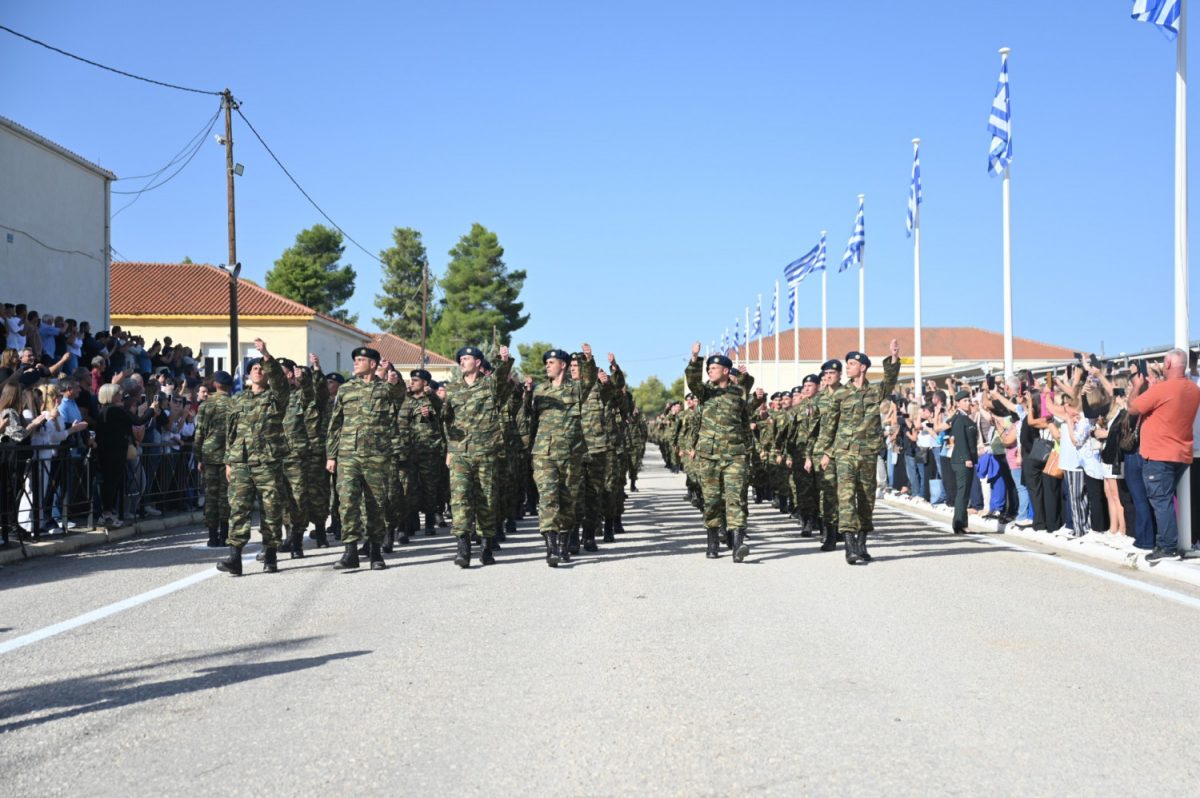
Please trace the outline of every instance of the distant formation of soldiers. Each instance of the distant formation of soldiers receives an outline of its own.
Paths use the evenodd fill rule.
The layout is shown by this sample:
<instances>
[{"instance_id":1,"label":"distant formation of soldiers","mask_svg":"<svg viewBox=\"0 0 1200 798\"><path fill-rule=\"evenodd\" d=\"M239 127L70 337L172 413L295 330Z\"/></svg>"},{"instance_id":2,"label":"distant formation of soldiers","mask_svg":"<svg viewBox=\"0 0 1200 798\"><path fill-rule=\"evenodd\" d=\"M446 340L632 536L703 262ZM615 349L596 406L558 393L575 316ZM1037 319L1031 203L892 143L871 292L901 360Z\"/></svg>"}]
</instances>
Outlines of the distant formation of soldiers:
<instances>
[{"instance_id":1,"label":"distant formation of soldiers","mask_svg":"<svg viewBox=\"0 0 1200 798\"><path fill-rule=\"evenodd\" d=\"M457 353L459 376L439 386L425 369L413 369L406 381L374 348L354 349L352 378L323 374L315 354L306 367L272 355L261 338L254 341L259 356L247 364L245 389L232 396L233 377L223 371L214 375L215 394L200 407L195 445L206 486L205 516L209 546L230 548L216 567L235 576L243 573L242 549L250 538L252 512L259 508L264 550L257 556L266 572L278 571L278 552L285 548L292 558L304 557L305 530L318 548L328 546L331 533L345 548L334 569L358 569L365 554L372 571L388 568L384 556L419 532L423 515L426 536L450 523L456 542L454 564L468 568L476 545L481 565L493 564L496 552L524 514L536 514L551 568L583 550L597 551L597 536L610 543L621 532L627 490L635 491L647 438L647 427L612 353L606 370L598 367L587 343L572 355L554 348L543 355L545 379L538 385L529 374L522 385L513 376L509 350L501 346L495 368L477 347L465 346Z\"/></svg>"}]
</instances>

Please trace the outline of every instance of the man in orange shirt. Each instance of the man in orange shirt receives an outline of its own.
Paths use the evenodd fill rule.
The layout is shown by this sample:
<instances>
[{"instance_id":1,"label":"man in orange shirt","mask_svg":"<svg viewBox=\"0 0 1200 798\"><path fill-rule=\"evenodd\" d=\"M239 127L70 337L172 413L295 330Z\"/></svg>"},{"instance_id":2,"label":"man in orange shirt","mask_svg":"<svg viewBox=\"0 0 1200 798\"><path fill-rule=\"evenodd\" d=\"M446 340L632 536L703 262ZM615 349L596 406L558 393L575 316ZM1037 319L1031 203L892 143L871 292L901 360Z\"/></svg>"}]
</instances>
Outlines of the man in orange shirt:
<instances>
[{"instance_id":1,"label":"man in orange shirt","mask_svg":"<svg viewBox=\"0 0 1200 798\"><path fill-rule=\"evenodd\" d=\"M1129 406L1130 413L1140 416L1140 453L1145 461L1143 476L1147 496L1157 523L1157 537L1154 549L1146 558L1151 562L1178 555L1178 531L1173 502L1178 485L1192 463L1193 445L1193 424L1200 402L1200 388L1187 377L1188 354L1180 349L1173 349L1164 357L1163 379L1149 378L1139 372L1131 379L1135 395Z\"/></svg>"}]
</instances>

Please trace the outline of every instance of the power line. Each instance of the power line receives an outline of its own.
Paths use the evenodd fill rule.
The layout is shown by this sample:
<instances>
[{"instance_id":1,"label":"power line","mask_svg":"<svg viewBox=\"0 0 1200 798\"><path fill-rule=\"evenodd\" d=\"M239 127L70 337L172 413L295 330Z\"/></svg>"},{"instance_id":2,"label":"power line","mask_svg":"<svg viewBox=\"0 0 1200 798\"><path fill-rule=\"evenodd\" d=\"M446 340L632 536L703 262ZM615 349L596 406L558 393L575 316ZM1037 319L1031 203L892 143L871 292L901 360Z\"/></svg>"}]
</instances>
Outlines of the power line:
<instances>
[{"instance_id":1,"label":"power line","mask_svg":"<svg viewBox=\"0 0 1200 798\"><path fill-rule=\"evenodd\" d=\"M130 181L157 177L177 162L189 150L195 146L197 137L206 138L220 114L221 106L218 106L212 117L207 120L201 128L198 133L194 134L166 165L152 173L142 175L122 177L113 182ZM113 191L114 194L130 194L139 193L138 191Z\"/></svg>"},{"instance_id":2,"label":"power line","mask_svg":"<svg viewBox=\"0 0 1200 798\"><path fill-rule=\"evenodd\" d=\"M184 161L179 165L177 169L165 178L155 183L152 179L147 185L135 192L111 192L115 194L134 194L133 198L111 215L114 218L137 201L145 193L160 187L169 182L186 168L198 153L206 141L208 134L215 125L219 112L211 118L207 129L198 138L194 138L194 144ZM158 174L170 167L170 162ZM178 161L178 154L172 162Z\"/></svg>"},{"instance_id":3,"label":"power line","mask_svg":"<svg viewBox=\"0 0 1200 798\"><path fill-rule=\"evenodd\" d=\"M194 93L220 96L222 92L210 91L182 86L148 78L108 66L69 52L16 31L1 24L0 29L13 35L54 52L95 67L120 75L148 83L177 90Z\"/></svg>"},{"instance_id":4,"label":"power line","mask_svg":"<svg viewBox=\"0 0 1200 798\"><path fill-rule=\"evenodd\" d=\"M79 250L62 249L46 243L42 241L27 231L0 223L0 229L7 230L24 236L45 249L56 253L65 254L77 254L103 263L102 258L90 253Z\"/></svg>"}]
</instances>

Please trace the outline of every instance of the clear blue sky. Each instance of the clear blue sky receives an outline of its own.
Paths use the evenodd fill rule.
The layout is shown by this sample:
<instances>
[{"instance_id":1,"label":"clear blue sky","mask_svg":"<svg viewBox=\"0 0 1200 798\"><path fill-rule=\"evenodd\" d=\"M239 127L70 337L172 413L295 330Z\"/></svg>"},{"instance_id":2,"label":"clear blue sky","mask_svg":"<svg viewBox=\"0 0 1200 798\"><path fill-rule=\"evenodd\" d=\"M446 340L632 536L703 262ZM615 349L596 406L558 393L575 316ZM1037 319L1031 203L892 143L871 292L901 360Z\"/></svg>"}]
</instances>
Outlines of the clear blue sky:
<instances>
[{"instance_id":1,"label":"clear blue sky","mask_svg":"<svg viewBox=\"0 0 1200 798\"><path fill-rule=\"evenodd\" d=\"M677 377L692 340L713 341L762 293L766 304L783 267L828 230L831 267L841 258L860 192L866 194L868 325L912 324L912 252L903 225L914 135L922 138L924 324L1001 328L1000 181L986 173L986 123L999 69L998 46L1010 46L1014 141L1013 206L1016 335L1112 354L1172 341L1173 42L1129 18L1131 0L983 3L958 0L770 3L646 2L201 3L6 3L0 21L22 32L101 62L161 80L215 90L230 86L260 133L325 211L372 252L388 246L395 225L421 230L438 274L453 243L477 221L498 233L510 268L529 272L522 298L533 318L515 339L616 351L632 379ZM1 113L124 176L150 173L168 161L218 107L217 98L166 90L96 70L0 32ZM226 261L224 153L211 139L183 173L115 218L112 235L117 257L149 261ZM239 257L248 276L259 281L300 229L322 221L235 118L236 157L247 169L237 183ZM351 309L369 329L380 275L373 260L350 245L345 256L359 273ZM830 325L857 326L857 280L830 274ZM803 286L801 315L819 326L819 280Z\"/></svg>"}]
</instances>

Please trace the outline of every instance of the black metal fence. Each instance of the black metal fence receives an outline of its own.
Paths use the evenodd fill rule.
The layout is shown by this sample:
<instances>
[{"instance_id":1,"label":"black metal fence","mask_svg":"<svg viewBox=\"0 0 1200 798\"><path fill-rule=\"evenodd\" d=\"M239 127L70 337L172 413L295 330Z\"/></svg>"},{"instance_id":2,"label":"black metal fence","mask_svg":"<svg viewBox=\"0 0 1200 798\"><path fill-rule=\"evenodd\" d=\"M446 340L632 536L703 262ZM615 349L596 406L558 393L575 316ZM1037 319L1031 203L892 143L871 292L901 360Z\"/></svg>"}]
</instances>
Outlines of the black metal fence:
<instances>
[{"instance_id":1,"label":"black metal fence","mask_svg":"<svg viewBox=\"0 0 1200 798\"><path fill-rule=\"evenodd\" d=\"M50 534L66 534L95 528L109 511L122 523L132 523L143 518L189 512L201 506L203 483L189 444L157 444L149 443L139 446L135 460L122 459L123 465L104 465L95 448L20 444L0 444L0 544L10 546L14 540L24 549L25 542ZM115 490L106 492L106 479L114 482ZM108 495L113 506L105 507L102 497Z\"/></svg>"}]
</instances>

